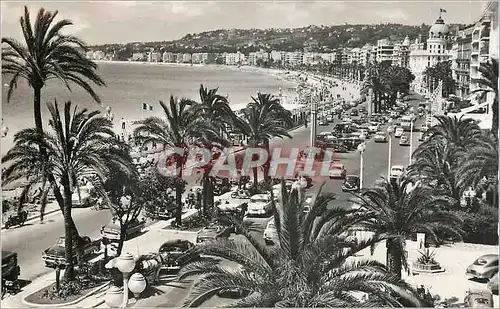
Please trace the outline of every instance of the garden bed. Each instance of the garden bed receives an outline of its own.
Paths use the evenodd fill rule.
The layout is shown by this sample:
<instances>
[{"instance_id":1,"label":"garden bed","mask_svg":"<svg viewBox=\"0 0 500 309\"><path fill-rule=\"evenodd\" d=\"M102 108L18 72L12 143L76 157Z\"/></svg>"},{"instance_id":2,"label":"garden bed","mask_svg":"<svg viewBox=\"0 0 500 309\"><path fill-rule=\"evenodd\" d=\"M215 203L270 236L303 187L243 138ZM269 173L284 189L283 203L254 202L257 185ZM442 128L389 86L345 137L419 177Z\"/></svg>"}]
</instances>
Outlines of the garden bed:
<instances>
[{"instance_id":1,"label":"garden bed","mask_svg":"<svg viewBox=\"0 0 500 309\"><path fill-rule=\"evenodd\" d=\"M80 289L77 293L63 297L60 297L54 294L56 284L55 282L31 294L24 299L27 302L35 304L48 305L61 305L73 302L85 296L104 284L104 282L96 282L91 284L84 288Z\"/></svg>"}]
</instances>

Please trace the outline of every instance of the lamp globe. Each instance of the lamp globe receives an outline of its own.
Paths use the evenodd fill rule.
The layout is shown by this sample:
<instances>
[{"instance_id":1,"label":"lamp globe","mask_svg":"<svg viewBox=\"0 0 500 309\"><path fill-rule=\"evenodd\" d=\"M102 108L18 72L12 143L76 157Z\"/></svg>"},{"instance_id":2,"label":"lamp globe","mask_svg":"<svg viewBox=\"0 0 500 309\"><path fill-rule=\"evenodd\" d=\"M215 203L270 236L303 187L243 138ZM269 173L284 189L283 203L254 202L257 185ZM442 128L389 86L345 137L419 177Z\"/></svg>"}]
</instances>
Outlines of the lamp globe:
<instances>
[{"instance_id":1,"label":"lamp globe","mask_svg":"<svg viewBox=\"0 0 500 309\"><path fill-rule=\"evenodd\" d=\"M123 298L123 293L122 289L116 286L111 286L107 291L104 299L106 304L107 305L111 308L117 308L122 304Z\"/></svg>"},{"instance_id":2,"label":"lamp globe","mask_svg":"<svg viewBox=\"0 0 500 309\"><path fill-rule=\"evenodd\" d=\"M130 278L128 283L128 287L132 293L133 293L135 298L138 298L141 293L146 289L147 284L145 279L143 275L139 273L135 272Z\"/></svg>"}]
</instances>

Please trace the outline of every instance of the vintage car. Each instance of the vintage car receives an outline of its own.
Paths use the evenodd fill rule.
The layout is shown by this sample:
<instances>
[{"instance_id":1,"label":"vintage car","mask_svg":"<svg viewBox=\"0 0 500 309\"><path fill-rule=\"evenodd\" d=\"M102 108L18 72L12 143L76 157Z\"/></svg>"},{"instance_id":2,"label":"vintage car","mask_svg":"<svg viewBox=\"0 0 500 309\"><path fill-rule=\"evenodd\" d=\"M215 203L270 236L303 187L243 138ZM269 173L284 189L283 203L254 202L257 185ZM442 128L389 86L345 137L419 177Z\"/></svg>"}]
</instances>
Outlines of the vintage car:
<instances>
[{"instance_id":1,"label":"vintage car","mask_svg":"<svg viewBox=\"0 0 500 309\"><path fill-rule=\"evenodd\" d=\"M193 261L199 260L200 256L198 252L192 249L196 246L193 243L187 240L179 239L175 240L167 241L161 245L158 252L162 257L162 270L173 271L179 271L182 266Z\"/></svg>"},{"instance_id":2,"label":"vintage car","mask_svg":"<svg viewBox=\"0 0 500 309\"><path fill-rule=\"evenodd\" d=\"M344 165L342 164L332 164L329 171L329 178L331 179L335 178L340 179L344 179L346 175L346 169Z\"/></svg>"},{"instance_id":3,"label":"vintage car","mask_svg":"<svg viewBox=\"0 0 500 309\"><path fill-rule=\"evenodd\" d=\"M499 276L499 273L497 272L494 276L490 278L487 285L489 290L493 293L496 294L498 294Z\"/></svg>"},{"instance_id":4,"label":"vintage car","mask_svg":"<svg viewBox=\"0 0 500 309\"><path fill-rule=\"evenodd\" d=\"M197 243L201 243L207 241L215 240L219 238L226 238L230 236L232 230L230 226L215 224L214 225L207 227L204 228L197 233L196 241Z\"/></svg>"},{"instance_id":5,"label":"vintage car","mask_svg":"<svg viewBox=\"0 0 500 309\"><path fill-rule=\"evenodd\" d=\"M45 250L42 254L42 260L44 260L46 267L54 268L60 265L64 266L66 262L65 255L65 237L59 237L59 238L55 245ZM84 236L80 238L83 242L83 257L88 258L100 250L100 240L92 240L89 236ZM73 250L75 262L77 257L77 244L73 241L74 250Z\"/></svg>"},{"instance_id":6,"label":"vintage car","mask_svg":"<svg viewBox=\"0 0 500 309\"><path fill-rule=\"evenodd\" d=\"M402 135L400 139L399 144L401 146L410 146L410 142L408 136L406 135Z\"/></svg>"},{"instance_id":7,"label":"vintage car","mask_svg":"<svg viewBox=\"0 0 500 309\"><path fill-rule=\"evenodd\" d=\"M356 175L348 175L346 176L341 188L343 192L358 192L360 189L360 177Z\"/></svg>"},{"instance_id":8,"label":"vintage car","mask_svg":"<svg viewBox=\"0 0 500 309\"><path fill-rule=\"evenodd\" d=\"M391 167L390 174L390 178L393 178L398 179L403 175L404 171L404 166L400 165L394 165Z\"/></svg>"},{"instance_id":9,"label":"vintage car","mask_svg":"<svg viewBox=\"0 0 500 309\"><path fill-rule=\"evenodd\" d=\"M7 289L12 288L16 290L19 288L18 278L20 274L20 269L17 258L17 253L13 252L6 251L2 251L2 270L1 274L2 280L2 298L7 291Z\"/></svg>"},{"instance_id":10,"label":"vintage car","mask_svg":"<svg viewBox=\"0 0 500 309\"><path fill-rule=\"evenodd\" d=\"M397 127L395 130L394 135L394 137L399 138L403 135L404 131L405 130L401 127Z\"/></svg>"},{"instance_id":11,"label":"vintage car","mask_svg":"<svg viewBox=\"0 0 500 309\"><path fill-rule=\"evenodd\" d=\"M274 218L270 218L272 219L268 222L264 231L263 237L266 244L267 245L271 245L277 243L278 239L278 235L275 226Z\"/></svg>"},{"instance_id":12,"label":"vintage car","mask_svg":"<svg viewBox=\"0 0 500 309\"><path fill-rule=\"evenodd\" d=\"M380 132L380 131L376 133L374 137L374 141L378 143L379 142L385 143L388 142L388 137L386 133L384 132Z\"/></svg>"},{"instance_id":13,"label":"vintage car","mask_svg":"<svg viewBox=\"0 0 500 309\"><path fill-rule=\"evenodd\" d=\"M239 288L224 288L226 289L222 289L217 292L217 296L222 298L239 299L243 298L248 296L250 292L246 290L243 290Z\"/></svg>"},{"instance_id":14,"label":"vintage car","mask_svg":"<svg viewBox=\"0 0 500 309\"><path fill-rule=\"evenodd\" d=\"M101 237L106 238L110 240L120 240L120 235L121 229L120 220L116 219L112 219L109 223L101 228ZM125 240L131 236L135 235L139 233L145 228L145 220L141 220L135 219L128 223L126 232L125 233Z\"/></svg>"},{"instance_id":15,"label":"vintage car","mask_svg":"<svg viewBox=\"0 0 500 309\"><path fill-rule=\"evenodd\" d=\"M271 198L269 195L265 194L257 194L253 196L252 196L249 203L248 204L247 216L251 217L252 216L265 216L269 215L272 211L272 203Z\"/></svg>"},{"instance_id":16,"label":"vintage car","mask_svg":"<svg viewBox=\"0 0 500 309\"><path fill-rule=\"evenodd\" d=\"M466 270L466 276L471 277L478 279L490 279L494 274L498 272L499 268L498 264L499 258L499 254L487 254L481 256L474 261Z\"/></svg>"},{"instance_id":17,"label":"vintage car","mask_svg":"<svg viewBox=\"0 0 500 309\"><path fill-rule=\"evenodd\" d=\"M491 292L490 291L482 290L469 290L466 295L464 299L464 304L465 302L466 307L473 308L494 308L493 300L493 296Z\"/></svg>"}]
</instances>

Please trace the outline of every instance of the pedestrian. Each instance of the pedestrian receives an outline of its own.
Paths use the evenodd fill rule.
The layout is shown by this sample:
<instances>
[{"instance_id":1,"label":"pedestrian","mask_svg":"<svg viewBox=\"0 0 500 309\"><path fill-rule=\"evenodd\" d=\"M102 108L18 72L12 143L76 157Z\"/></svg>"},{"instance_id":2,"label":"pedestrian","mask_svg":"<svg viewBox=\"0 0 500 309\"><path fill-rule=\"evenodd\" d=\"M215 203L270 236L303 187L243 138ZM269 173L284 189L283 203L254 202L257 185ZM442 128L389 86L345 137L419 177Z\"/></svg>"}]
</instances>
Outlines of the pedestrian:
<instances>
[{"instance_id":1,"label":"pedestrian","mask_svg":"<svg viewBox=\"0 0 500 309\"><path fill-rule=\"evenodd\" d=\"M194 204L195 195L192 189L190 189L190 190L187 197L188 197L188 209L191 209Z\"/></svg>"}]
</instances>

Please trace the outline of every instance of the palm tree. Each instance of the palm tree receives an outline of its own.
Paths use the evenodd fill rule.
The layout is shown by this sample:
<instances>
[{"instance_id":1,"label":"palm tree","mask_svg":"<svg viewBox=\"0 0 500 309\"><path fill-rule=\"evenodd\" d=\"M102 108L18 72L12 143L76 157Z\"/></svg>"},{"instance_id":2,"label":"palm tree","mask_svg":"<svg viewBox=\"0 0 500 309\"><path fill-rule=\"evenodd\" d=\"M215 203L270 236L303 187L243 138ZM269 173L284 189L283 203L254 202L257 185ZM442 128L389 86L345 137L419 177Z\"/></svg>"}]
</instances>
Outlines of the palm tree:
<instances>
[{"instance_id":1,"label":"palm tree","mask_svg":"<svg viewBox=\"0 0 500 309\"><path fill-rule=\"evenodd\" d=\"M401 277L402 268L408 270L407 256L405 252L405 239L416 233L424 233L433 241L437 243L440 241L438 232L444 232L461 238L457 224L461 219L455 215L445 210L455 201L447 196L437 194L427 186L422 186L407 179L403 179L400 183L383 179L384 181L356 196L353 202L368 212L368 219L359 224L366 230L373 232L375 239L386 240L387 256L387 267L394 275Z\"/></svg>"},{"instance_id":2,"label":"palm tree","mask_svg":"<svg viewBox=\"0 0 500 309\"><path fill-rule=\"evenodd\" d=\"M472 91L472 93L478 93L481 99L484 99L487 93L494 93L494 99L492 107L493 120L492 121L492 132L494 136L498 138L498 72L499 68L498 59L492 58L487 62L481 64L478 70L481 74L481 78L472 80L479 85L479 88Z\"/></svg>"},{"instance_id":3,"label":"palm tree","mask_svg":"<svg viewBox=\"0 0 500 309\"><path fill-rule=\"evenodd\" d=\"M2 50L2 73L11 75L7 96L7 100L9 101L18 83L19 78L25 78L34 92L34 116L36 128L41 132L43 129L41 111L41 91L49 79L59 79L71 91L70 81L89 93L96 102L101 102L89 83L89 81L99 86L105 86L105 82L96 74L97 66L93 61L86 59L84 53L86 49L85 44L78 38L72 35L67 35L60 32L66 27L72 25L71 21L65 19L51 25L59 12L46 12L43 8L39 10L35 23L31 24L28 8L24 7L24 16L19 19L24 38L24 45L12 38L2 38L2 44L4 43L9 47Z\"/></svg>"},{"instance_id":4,"label":"palm tree","mask_svg":"<svg viewBox=\"0 0 500 309\"><path fill-rule=\"evenodd\" d=\"M428 140L433 140L434 138L441 137L447 140L453 148L453 151L463 151L467 149L483 136L481 130L473 119L466 119L454 117L442 116L434 116L438 120L438 124L429 129L426 133L431 138ZM425 143L420 144L425 148Z\"/></svg>"},{"instance_id":5,"label":"palm tree","mask_svg":"<svg viewBox=\"0 0 500 309\"><path fill-rule=\"evenodd\" d=\"M498 142L494 140L485 137L477 142L474 146L469 149L461 159L460 164L458 165L456 174L457 180L457 184L463 191L470 186L476 188L479 186L485 188L481 188L493 197L489 204L496 207L498 202L498 173Z\"/></svg>"},{"instance_id":6,"label":"palm tree","mask_svg":"<svg viewBox=\"0 0 500 309\"><path fill-rule=\"evenodd\" d=\"M457 184L456 173L457 158L455 153L453 153L453 148L450 142L444 138L435 136L432 140L425 142L424 146L420 147L413 153L414 161L408 168L407 172L407 176L415 181L421 180L427 185L432 187L437 190L442 194L446 194L450 196L458 202L461 196L461 192L460 188Z\"/></svg>"},{"instance_id":7,"label":"palm tree","mask_svg":"<svg viewBox=\"0 0 500 309\"><path fill-rule=\"evenodd\" d=\"M289 193L283 184L278 204L274 209L273 218L278 240L276 247L268 248L252 235L247 227L240 226L245 239L238 241L220 239L202 244L195 248L196 252L236 263L238 267L231 267L207 258L185 265L178 274L180 279L195 275L202 275L184 303L188 306L197 306L223 289L237 289L249 292L248 296L231 304L231 307L354 307L364 305L386 305L397 306L399 297L418 302L413 296L411 288L402 280L388 273L383 265L374 261L348 261L350 257L363 248L370 246L371 241L351 241L346 235L363 216L363 214L338 208L328 209L327 205L335 198L332 194L319 195L314 196L309 213L304 213L304 194L295 188ZM368 293L370 301L364 303L354 296L360 292Z\"/></svg>"},{"instance_id":8,"label":"palm tree","mask_svg":"<svg viewBox=\"0 0 500 309\"><path fill-rule=\"evenodd\" d=\"M72 109L71 102L65 102L63 113L61 115L57 102L47 105L51 116L49 123L52 131L40 133L37 128L23 129L14 136L14 145L2 159L2 163L10 163L5 172L4 184L25 177L39 178L48 174L58 203L64 218L65 230L66 277L71 280L73 276L73 240L80 239L72 218L72 193L79 188L77 179L83 176L93 175L103 180L109 172L111 167L116 166L128 171L135 171L129 152L128 146L118 140L112 129L112 123L103 117L98 116L100 111L87 112L87 109ZM46 151L46 155L41 155L42 148ZM42 157L48 161L43 162Z\"/></svg>"},{"instance_id":9,"label":"palm tree","mask_svg":"<svg viewBox=\"0 0 500 309\"><path fill-rule=\"evenodd\" d=\"M227 125L234 126L236 116L230 107L226 98L218 94L217 93L218 88L207 90L209 89L200 84L199 95L200 93L200 104L196 105L198 109L198 116L210 122L218 132L219 134L218 142L223 143L218 145L214 145L214 141L207 141L210 143L202 146L211 152L214 147L219 148L229 146L229 142L223 137L227 130ZM204 214L207 214L208 204L213 204L213 188L210 188L213 184L209 176L212 165L210 161L203 170L202 182L203 190L203 210Z\"/></svg>"},{"instance_id":10,"label":"palm tree","mask_svg":"<svg viewBox=\"0 0 500 309\"><path fill-rule=\"evenodd\" d=\"M158 117L149 117L141 121L137 122L138 126L134 130L134 138L143 144L148 143L155 143L174 150L166 159L174 158L176 169L175 175L168 175L182 179L188 151L190 146L195 145L206 145L212 143L216 143L219 139L219 135L216 128L210 123L210 120L199 117L195 117L199 107L193 107L196 103L187 99L183 99L179 100L173 96L170 96L170 100L168 105L161 101L159 101L165 115L165 120ZM184 189L183 182L177 180L176 197L176 204L178 208L176 212L176 224L181 225L182 201L182 193ZM182 153L175 153L175 149L179 149Z\"/></svg>"},{"instance_id":11,"label":"palm tree","mask_svg":"<svg viewBox=\"0 0 500 309\"><path fill-rule=\"evenodd\" d=\"M274 137L284 137L293 138L287 131L287 126L291 125L292 121L292 117L291 112L283 108L278 99L269 94L258 93L257 98L252 97L253 102L249 103L245 109L243 109L243 114L239 123L238 127L249 139L249 146L256 148L262 146L269 155L270 147L270 139ZM254 185L257 186L257 167L253 167ZM264 176L267 181L268 178L268 163L266 163L264 170Z\"/></svg>"},{"instance_id":12,"label":"palm tree","mask_svg":"<svg viewBox=\"0 0 500 309\"><path fill-rule=\"evenodd\" d=\"M375 113L379 112L381 108L381 102L384 95L390 87L390 74L388 74L389 67L385 65L375 63L367 68L365 79L364 78L361 93L365 94L371 89L373 96L373 105Z\"/></svg>"},{"instance_id":13,"label":"palm tree","mask_svg":"<svg viewBox=\"0 0 500 309\"><path fill-rule=\"evenodd\" d=\"M440 80L443 82L442 96L446 98L451 94L455 94L456 83L453 78L452 67L452 60L446 61L441 61L430 67L427 67L424 72L424 76L431 92L435 90L438 86Z\"/></svg>"}]
</instances>

